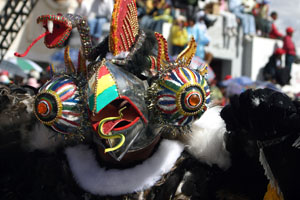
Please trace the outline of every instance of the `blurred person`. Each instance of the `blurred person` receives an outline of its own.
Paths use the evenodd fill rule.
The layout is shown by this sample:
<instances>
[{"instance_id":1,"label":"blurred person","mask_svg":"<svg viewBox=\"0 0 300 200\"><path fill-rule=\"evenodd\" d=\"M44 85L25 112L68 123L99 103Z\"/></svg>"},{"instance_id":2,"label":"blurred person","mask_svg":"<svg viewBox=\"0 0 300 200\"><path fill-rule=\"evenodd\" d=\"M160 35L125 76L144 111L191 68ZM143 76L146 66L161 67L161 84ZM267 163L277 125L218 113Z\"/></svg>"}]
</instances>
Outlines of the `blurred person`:
<instances>
[{"instance_id":1,"label":"blurred person","mask_svg":"<svg viewBox=\"0 0 300 200\"><path fill-rule=\"evenodd\" d=\"M171 28L171 37L172 51L172 55L177 55L182 51L183 51L185 47L188 42L188 33L186 28L184 25L184 24L186 20L184 16L178 16Z\"/></svg>"},{"instance_id":2,"label":"blurred person","mask_svg":"<svg viewBox=\"0 0 300 200\"><path fill-rule=\"evenodd\" d=\"M7 84L11 83L11 80L9 78L9 72L5 70L3 71L1 71L0 74L0 83Z\"/></svg>"},{"instance_id":3,"label":"blurred person","mask_svg":"<svg viewBox=\"0 0 300 200\"><path fill-rule=\"evenodd\" d=\"M287 72L286 83L288 84L291 78L290 74L291 72L292 63L294 62L296 55L296 51L294 41L293 43L292 38L294 30L292 27L287 27L286 30L286 35L283 40L283 49L284 49L286 53L285 58L285 67Z\"/></svg>"},{"instance_id":4,"label":"blurred person","mask_svg":"<svg viewBox=\"0 0 300 200\"><path fill-rule=\"evenodd\" d=\"M146 9L145 7L146 13L145 15L138 16L140 17L139 21L140 25L140 27L144 29L148 29L157 32L162 33L162 29L163 23L167 22L172 23L173 19L172 10L170 4L166 3L165 0L147 0L145 3Z\"/></svg>"},{"instance_id":5,"label":"blurred person","mask_svg":"<svg viewBox=\"0 0 300 200\"><path fill-rule=\"evenodd\" d=\"M273 83L276 83L281 82L280 74L281 76L282 74L282 70L279 70L283 68L282 57L282 55L286 52L281 48L277 48L274 52L270 57L268 62L265 66L263 70L263 76L265 81L269 81Z\"/></svg>"},{"instance_id":6,"label":"blurred person","mask_svg":"<svg viewBox=\"0 0 300 200\"><path fill-rule=\"evenodd\" d=\"M103 25L104 23L109 22L112 14L114 4L113 0L94 0L91 6L91 8L88 14L88 22L90 29L90 33L92 37L93 42L96 43L98 42L102 35L102 31Z\"/></svg>"},{"instance_id":7,"label":"blurred person","mask_svg":"<svg viewBox=\"0 0 300 200\"><path fill-rule=\"evenodd\" d=\"M229 0L228 3L229 10L236 15L236 16L241 22L243 30L244 35L246 40L251 40L251 36L254 36L256 32L255 21L254 16L251 14L245 13L244 10L245 6L242 4L242 0Z\"/></svg>"},{"instance_id":8,"label":"blurred person","mask_svg":"<svg viewBox=\"0 0 300 200\"><path fill-rule=\"evenodd\" d=\"M237 21L236 16L232 13L228 11L228 2L224 0L219 0L220 6L220 14L224 17L225 21L225 34L229 36L236 36L237 34Z\"/></svg>"},{"instance_id":9,"label":"blurred person","mask_svg":"<svg viewBox=\"0 0 300 200\"><path fill-rule=\"evenodd\" d=\"M283 39L283 34L279 32L275 24L276 19L277 21L278 16L277 12L273 11L275 12L272 12L270 16L271 18L271 29L269 33L269 38L276 39Z\"/></svg>"},{"instance_id":10,"label":"blurred person","mask_svg":"<svg viewBox=\"0 0 300 200\"><path fill-rule=\"evenodd\" d=\"M28 85L35 88L39 88L41 86L39 82L40 77L40 73L39 72L35 70L31 70L29 74L28 80L27 81L27 85Z\"/></svg>"},{"instance_id":11,"label":"blurred person","mask_svg":"<svg viewBox=\"0 0 300 200\"><path fill-rule=\"evenodd\" d=\"M33 77L30 77L27 82L27 86L28 85L35 88L38 88L42 85L39 84L37 79Z\"/></svg>"},{"instance_id":12,"label":"blurred person","mask_svg":"<svg viewBox=\"0 0 300 200\"><path fill-rule=\"evenodd\" d=\"M244 13L247 13L252 15L252 12L254 8L256 5L256 0L242 0L243 10Z\"/></svg>"},{"instance_id":13,"label":"blurred person","mask_svg":"<svg viewBox=\"0 0 300 200\"><path fill-rule=\"evenodd\" d=\"M258 6L256 15L255 19L256 21L257 31L258 35L265 37L268 37L269 33L271 29L271 25L272 23L270 20L268 15L269 11L269 5L270 1L268 0L263 0Z\"/></svg>"},{"instance_id":14,"label":"blurred person","mask_svg":"<svg viewBox=\"0 0 300 200\"><path fill-rule=\"evenodd\" d=\"M223 94L224 94L224 90L223 91L217 86L218 84L217 80L215 79L211 81L210 86L211 93L212 105L215 106L213 105L218 105L225 106L226 102L226 99ZM221 88L223 89L225 88Z\"/></svg>"},{"instance_id":15,"label":"blurred person","mask_svg":"<svg viewBox=\"0 0 300 200\"><path fill-rule=\"evenodd\" d=\"M206 35L205 31L203 29L199 23L195 23L195 20L193 19L189 19L189 26L187 27L187 31L189 39L193 36L197 44L197 49L195 55L196 56L200 58L202 59L200 60L205 60L205 46L209 44L210 40Z\"/></svg>"},{"instance_id":16,"label":"blurred person","mask_svg":"<svg viewBox=\"0 0 300 200\"><path fill-rule=\"evenodd\" d=\"M88 17L89 10L89 6L87 5L86 1L82 0L77 0L77 4L78 4L77 8L75 10L75 14L79 15L83 17Z\"/></svg>"},{"instance_id":17,"label":"blurred person","mask_svg":"<svg viewBox=\"0 0 300 200\"><path fill-rule=\"evenodd\" d=\"M198 23L199 21L204 25L202 26L206 28L204 29L207 29L212 26L214 25L214 24L217 20L217 18L214 19L210 18L204 10L201 10L199 11L195 14L196 20Z\"/></svg>"}]
</instances>

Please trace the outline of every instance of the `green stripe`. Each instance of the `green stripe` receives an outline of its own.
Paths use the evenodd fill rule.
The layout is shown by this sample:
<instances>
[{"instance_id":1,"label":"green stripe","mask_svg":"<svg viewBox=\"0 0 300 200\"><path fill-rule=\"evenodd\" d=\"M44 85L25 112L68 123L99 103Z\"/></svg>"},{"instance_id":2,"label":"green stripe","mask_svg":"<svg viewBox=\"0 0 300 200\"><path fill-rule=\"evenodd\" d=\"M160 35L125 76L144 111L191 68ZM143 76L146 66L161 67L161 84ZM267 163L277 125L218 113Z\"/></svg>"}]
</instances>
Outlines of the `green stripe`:
<instances>
[{"instance_id":1,"label":"green stripe","mask_svg":"<svg viewBox=\"0 0 300 200\"><path fill-rule=\"evenodd\" d=\"M174 119L180 118L178 117L182 115L178 112L174 113L173 115L171 115L170 119L171 117L171 121L176 120Z\"/></svg>"},{"instance_id":2,"label":"green stripe","mask_svg":"<svg viewBox=\"0 0 300 200\"><path fill-rule=\"evenodd\" d=\"M68 111L74 110L75 106L74 108L75 103L74 105L64 105L62 106L62 110L70 110Z\"/></svg>"},{"instance_id":3,"label":"green stripe","mask_svg":"<svg viewBox=\"0 0 300 200\"><path fill-rule=\"evenodd\" d=\"M52 90L52 89L54 86L55 85L60 81L62 80L60 78L50 84L51 85L48 89L48 90Z\"/></svg>"},{"instance_id":4,"label":"green stripe","mask_svg":"<svg viewBox=\"0 0 300 200\"><path fill-rule=\"evenodd\" d=\"M92 94L89 98L88 100L89 108L92 112L93 111L94 105L94 97L95 99L94 94Z\"/></svg>"},{"instance_id":5,"label":"green stripe","mask_svg":"<svg viewBox=\"0 0 300 200\"><path fill-rule=\"evenodd\" d=\"M119 95L118 94L116 85L113 85L105 90L100 94L97 96L96 101L96 113L98 112L112 101L116 99Z\"/></svg>"},{"instance_id":6,"label":"green stripe","mask_svg":"<svg viewBox=\"0 0 300 200\"><path fill-rule=\"evenodd\" d=\"M202 76L201 85L202 87L204 84L204 78Z\"/></svg>"},{"instance_id":7,"label":"green stripe","mask_svg":"<svg viewBox=\"0 0 300 200\"><path fill-rule=\"evenodd\" d=\"M165 81L162 85L168 89L169 89L174 92L177 93L175 92L179 91L180 88L181 87L169 81Z\"/></svg>"}]
</instances>

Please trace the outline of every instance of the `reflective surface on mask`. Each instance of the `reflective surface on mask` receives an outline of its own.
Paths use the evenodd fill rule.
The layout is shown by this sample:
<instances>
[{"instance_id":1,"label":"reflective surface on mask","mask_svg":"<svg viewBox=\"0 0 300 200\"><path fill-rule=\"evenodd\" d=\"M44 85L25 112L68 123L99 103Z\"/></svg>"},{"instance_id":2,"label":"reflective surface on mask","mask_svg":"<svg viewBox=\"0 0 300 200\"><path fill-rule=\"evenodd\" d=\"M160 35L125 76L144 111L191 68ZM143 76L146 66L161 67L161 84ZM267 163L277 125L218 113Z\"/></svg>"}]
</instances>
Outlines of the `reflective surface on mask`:
<instances>
[{"instance_id":1,"label":"reflective surface on mask","mask_svg":"<svg viewBox=\"0 0 300 200\"><path fill-rule=\"evenodd\" d=\"M80 100L79 92L75 83L74 79L68 76L59 76L53 78L44 85L40 90L35 100L34 108L34 112L37 118L44 124L51 127L54 130L62 134L74 134L80 126L83 119L81 115Z\"/></svg>"},{"instance_id":2,"label":"reflective surface on mask","mask_svg":"<svg viewBox=\"0 0 300 200\"><path fill-rule=\"evenodd\" d=\"M111 156L120 161L128 151L135 151L143 148L150 144L154 140L155 136L151 131L147 132L148 120L148 112L144 97L147 86L145 83L130 73L107 61L99 65L95 73L97 75L92 75L89 80L88 97L89 95L89 107L92 113L91 118L94 130L99 133L99 122L106 119L115 119L113 120L106 120L106 123L101 124L103 132L99 134L94 134L95 141L106 149L115 149L109 152ZM125 136L125 140L120 147L116 149L114 147L120 145L121 135ZM116 136L119 135L119 138L107 139L109 137ZM102 134L108 135L104 137L101 137ZM122 110L122 114L120 116L120 110ZM91 83L96 82L96 85Z\"/></svg>"},{"instance_id":3,"label":"reflective surface on mask","mask_svg":"<svg viewBox=\"0 0 300 200\"><path fill-rule=\"evenodd\" d=\"M210 92L205 78L195 71L185 67L179 67L174 69L159 82L159 89L157 95L157 105L158 109L162 112L162 116L167 123L172 124L176 126L182 126L187 125L199 118L205 111L210 100Z\"/></svg>"}]
</instances>

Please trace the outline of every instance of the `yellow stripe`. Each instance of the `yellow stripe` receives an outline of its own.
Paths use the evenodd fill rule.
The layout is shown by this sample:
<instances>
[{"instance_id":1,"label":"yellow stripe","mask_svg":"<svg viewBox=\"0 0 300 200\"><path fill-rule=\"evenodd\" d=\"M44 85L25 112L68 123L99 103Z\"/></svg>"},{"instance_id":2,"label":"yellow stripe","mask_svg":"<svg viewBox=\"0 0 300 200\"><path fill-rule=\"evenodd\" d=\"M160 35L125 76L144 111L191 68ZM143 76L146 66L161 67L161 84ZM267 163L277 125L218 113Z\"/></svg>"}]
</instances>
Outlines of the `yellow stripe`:
<instances>
[{"instance_id":1,"label":"yellow stripe","mask_svg":"<svg viewBox=\"0 0 300 200\"><path fill-rule=\"evenodd\" d=\"M179 69L182 74L186 79L188 82L189 80L187 76L186 76L182 68Z\"/></svg>"},{"instance_id":2,"label":"yellow stripe","mask_svg":"<svg viewBox=\"0 0 300 200\"><path fill-rule=\"evenodd\" d=\"M116 84L115 83L111 75L109 74L107 74L103 76L99 79L98 80L97 87L96 96L97 96L103 92L103 91L112 86Z\"/></svg>"}]
</instances>

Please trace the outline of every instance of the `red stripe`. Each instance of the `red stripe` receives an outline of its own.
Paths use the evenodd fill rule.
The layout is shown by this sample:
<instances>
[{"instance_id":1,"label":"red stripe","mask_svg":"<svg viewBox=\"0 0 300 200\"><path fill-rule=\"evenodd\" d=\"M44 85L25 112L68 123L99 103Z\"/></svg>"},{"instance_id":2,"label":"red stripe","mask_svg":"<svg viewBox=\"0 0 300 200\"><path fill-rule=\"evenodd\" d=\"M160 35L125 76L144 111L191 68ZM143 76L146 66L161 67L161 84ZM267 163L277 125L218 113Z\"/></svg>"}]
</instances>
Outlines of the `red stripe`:
<instances>
[{"instance_id":1,"label":"red stripe","mask_svg":"<svg viewBox=\"0 0 300 200\"><path fill-rule=\"evenodd\" d=\"M61 97L61 100L62 102L73 96L75 92L75 90L71 91L70 91L65 94Z\"/></svg>"},{"instance_id":2,"label":"red stripe","mask_svg":"<svg viewBox=\"0 0 300 200\"><path fill-rule=\"evenodd\" d=\"M161 95L157 97L158 99L162 97L171 97L175 99L176 101L176 97L174 95L170 95L164 94L165 95Z\"/></svg>"},{"instance_id":3,"label":"red stripe","mask_svg":"<svg viewBox=\"0 0 300 200\"><path fill-rule=\"evenodd\" d=\"M188 81L182 74L179 69L176 69L175 71L177 75L181 80L183 83L187 83Z\"/></svg>"},{"instance_id":4,"label":"red stripe","mask_svg":"<svg viewBox=\"0 0 300 200\"><path fill-rule=\"evenodd\" d=\"M100 68L98 72L98 79L99 79L103 76L107 74L110 74L109 70L105 67L107 66L104 66L100 67Z\"/></svg>"},{"instance_id":5,"label":"red stripe","mask_svg":"<svg viewBox=\"0 0 300 200\"><path fill-rule=\"evenodd\" d=\"M63 110L62 114L76 116L80 116L82 114L78 113L75 113L64 111Z\"/></svg>"},{"instance_id":6,"label":"red stripe","mask_svg":"<svg viewBox=\"0 0 300 200\"><path fill-rule=\"evenodd\" d=\"M70 82L71 83L66 83L62 85L55 90L55 92L57 92L63 87L65 87L71 85L75 87L76 90L76 85L74 83Z\"/></svg>"},{"instance_id":7,"label":"red stripe","mask_svg":"<svg viewBox=\"0 0 300 200\"><path fill-rule=\"evenodd\" d=\"M182 122L189 116L185 116L178 122L180 126L182 123Z\"/></svg>"}]
</instances>

